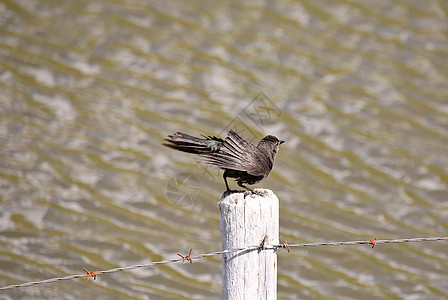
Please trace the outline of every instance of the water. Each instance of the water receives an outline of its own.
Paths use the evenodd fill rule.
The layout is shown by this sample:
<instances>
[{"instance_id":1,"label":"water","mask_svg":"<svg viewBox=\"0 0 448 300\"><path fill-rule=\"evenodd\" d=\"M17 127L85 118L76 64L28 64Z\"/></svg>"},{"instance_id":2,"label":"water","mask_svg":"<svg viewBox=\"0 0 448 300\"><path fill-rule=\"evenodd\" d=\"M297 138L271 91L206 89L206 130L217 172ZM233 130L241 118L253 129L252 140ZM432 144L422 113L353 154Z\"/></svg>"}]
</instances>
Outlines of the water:
<instances>
[{"instance_id":1,"label":"water","mask_svg":"<svg viewBox=\"0 0 448 300\"><path fill-rule=\"evenodd\" d=\"M448 233L447 181L448 104L446 3L442 1L383 1L372 3L361 1L288 1L272 3L253 1L220 3L199 1L35 1L15 0L0 3L0 286L82 273L86 270L105 269L173 258L193 247L193 255L222 249L217 202L225 188L219 171L199 165L194 157L162 147L163 137L176 131L224 136L228 129L237 127L243 136L255 142L268 133L288 141L281 147L273 172L259 186L272 189L280 199L280 239L290 243L444 236ZM390 245L308 248L279 253L278 299L354 298L359 299L448 299L447 243L443 242ZM219 299L221 295L221 260L219 256L187 264L174 264L99 276L96 281L80 279L1 292L1 299L143 298L160 299ZM186 177L195 189L174 190L169 180Z\"/></svg>"}]
</instances>

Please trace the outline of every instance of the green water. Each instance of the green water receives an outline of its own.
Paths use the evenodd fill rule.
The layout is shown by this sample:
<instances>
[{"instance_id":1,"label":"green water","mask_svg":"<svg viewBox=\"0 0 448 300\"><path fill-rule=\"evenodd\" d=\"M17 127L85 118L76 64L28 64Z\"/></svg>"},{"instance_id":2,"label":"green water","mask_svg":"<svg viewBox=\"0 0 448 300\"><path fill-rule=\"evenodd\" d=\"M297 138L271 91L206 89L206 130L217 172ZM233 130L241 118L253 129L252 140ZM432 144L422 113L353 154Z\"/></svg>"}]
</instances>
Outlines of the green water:
<instances>
[{"instance_id":1,"label":"green water","mask_svg":"<svg viewBox=\"0 0 448 300\"><path fill-rule=\"evenodd\" d=\"M443 1L276 1L232 1L221 3L210 1L1 1L0 8L0 286L82 273L83 269L106 269L172 258L193 248L193 254L221 250L218 201L225 187L219 171L200 165L194 157L162 147L163 138L176 131L224 136L229 129L237 128L241 135L255 143L265 135L272 134L287 141L279 151L273 172L257 186L272 189L280 198L280 240L291 243L448 236L447 186L448 182L448 75L447 4ZM447 242L391 245L308 248L279 252L278 299L448 299ZM73 280L1 292L0 299L180 299L221 299L221 260L219 256L187 264L174 264L99 276L96 281ZM170 180L189 177L194 189L170 186Z\"/></svg>"}]
</instances>

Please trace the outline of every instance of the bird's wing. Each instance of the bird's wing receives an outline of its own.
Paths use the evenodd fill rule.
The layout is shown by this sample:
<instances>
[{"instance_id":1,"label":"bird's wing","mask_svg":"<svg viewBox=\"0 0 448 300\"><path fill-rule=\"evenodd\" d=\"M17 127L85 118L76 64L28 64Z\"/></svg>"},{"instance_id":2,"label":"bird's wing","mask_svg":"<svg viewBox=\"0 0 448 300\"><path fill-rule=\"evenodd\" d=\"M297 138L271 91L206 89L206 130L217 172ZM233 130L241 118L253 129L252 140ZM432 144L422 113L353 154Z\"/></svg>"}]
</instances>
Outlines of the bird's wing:
<instances>
[{"instance_id":1,"label":"bird's wing","mask_svg":"<svg viewBox=\"0 0 448 300\"><path fill-rule=\"evenodd\" d=\"M263 176L271 170L272 164L269 158L261 151L256 147L246 141L233 131L229 131L228 135L221 146L218 152L202 155L205 159L205 162L223 169L229 169L243 171L255 176Z\"/></svg>"}]
</instances>

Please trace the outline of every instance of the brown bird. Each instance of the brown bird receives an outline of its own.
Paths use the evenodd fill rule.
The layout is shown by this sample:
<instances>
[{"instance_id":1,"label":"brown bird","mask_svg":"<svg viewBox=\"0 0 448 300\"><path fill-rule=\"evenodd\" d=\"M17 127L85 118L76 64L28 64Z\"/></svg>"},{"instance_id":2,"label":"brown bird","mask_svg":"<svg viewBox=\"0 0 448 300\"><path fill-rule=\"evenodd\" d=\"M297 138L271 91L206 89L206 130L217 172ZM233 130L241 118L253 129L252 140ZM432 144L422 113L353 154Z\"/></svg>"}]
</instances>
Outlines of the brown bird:
<instances>
[{"instance_id":1,"label":"brown bird","mask_svg":"<svg viewBox=\"0 0 448 300\"><path fill-rule=\"evenodd\" d=\"M242 138L235 131L230 131L224 140L214 136L204 136L200 138L179 132L169 136L164 140L168 141L162 145L184 152L196 154L204 158L205 163L216 166L224 170L223 178L228 192L236 192L228 187L227 177L234 178L239 186L255 194L260 194L242 184L253 185L267 177L273 167L275 156L278 151L279 147L284 141L280 140L276 136L269 135L265 137L255 146L251 144Z\"/></svg>"}]
</instances>

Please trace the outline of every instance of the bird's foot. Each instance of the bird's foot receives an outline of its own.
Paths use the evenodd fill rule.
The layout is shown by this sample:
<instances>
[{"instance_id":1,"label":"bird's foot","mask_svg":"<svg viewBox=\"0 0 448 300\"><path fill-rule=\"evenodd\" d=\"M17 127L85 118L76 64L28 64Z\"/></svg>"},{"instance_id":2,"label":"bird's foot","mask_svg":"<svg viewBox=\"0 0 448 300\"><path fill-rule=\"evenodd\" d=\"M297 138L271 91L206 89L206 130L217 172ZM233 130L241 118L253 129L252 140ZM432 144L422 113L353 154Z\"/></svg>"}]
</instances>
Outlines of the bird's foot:
<instances>
[{"instance_id":1,"label":"bird's foot","mask_svg":"<svg viewBox=\"0 0 448 300\"><path fill-rule=\"evenodd\" d=\"M225 191L223 195L223 196L227 196L234 193L240 193L245 191L237 190L233 190L229 189Z\"/></svg>"},{"instance_id":2,"label":"bird's foot","mask_svg":"<svg viewBox=\"0 0 448 300\"><path fill-rule=\"evenodd\" d=\"M250 191L246 191L244 194L244 198L246 198L246 196L254 194L260 196L264 197L265 194L263 192L252 190L248 190Z\"/></svg>"}]
</instances>

